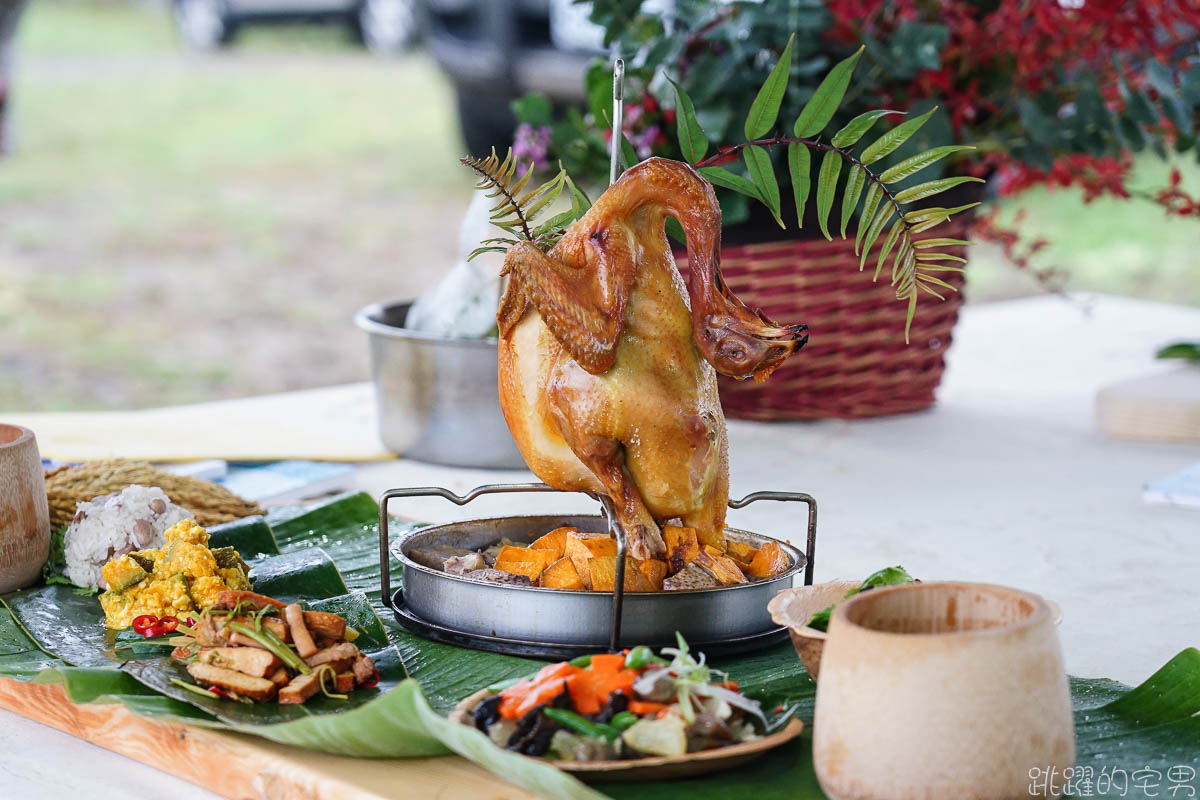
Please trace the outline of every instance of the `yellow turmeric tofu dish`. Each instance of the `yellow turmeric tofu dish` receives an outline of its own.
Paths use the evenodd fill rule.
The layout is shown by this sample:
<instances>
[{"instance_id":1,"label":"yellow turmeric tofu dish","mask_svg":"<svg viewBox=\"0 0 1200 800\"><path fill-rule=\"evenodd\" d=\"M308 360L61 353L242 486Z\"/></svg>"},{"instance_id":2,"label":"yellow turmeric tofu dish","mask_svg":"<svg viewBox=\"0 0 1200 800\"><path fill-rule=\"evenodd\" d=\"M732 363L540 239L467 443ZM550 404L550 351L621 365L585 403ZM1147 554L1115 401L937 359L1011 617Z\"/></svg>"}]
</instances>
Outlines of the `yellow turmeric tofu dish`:
<instances>
[{"instance_id":1,"label":"yellow turmeric tofu dish","mask_svg":"<svg viewBox=\"0 0 1200 800\"><path fill-rule=\"evenodd\" d=\"M164 531L166 543L162 548L131 552L109 561L101 570L108 589L99 598L106 617L106 626L111 629L129 628L135 618L142 615L174 616L182 612L198 611L215 605L221 592L229 590L239 591L252 589L248 576L249 568L233 547L210 549L208 531L189 518L176 524Z\"/></svg>"}]
</instances>

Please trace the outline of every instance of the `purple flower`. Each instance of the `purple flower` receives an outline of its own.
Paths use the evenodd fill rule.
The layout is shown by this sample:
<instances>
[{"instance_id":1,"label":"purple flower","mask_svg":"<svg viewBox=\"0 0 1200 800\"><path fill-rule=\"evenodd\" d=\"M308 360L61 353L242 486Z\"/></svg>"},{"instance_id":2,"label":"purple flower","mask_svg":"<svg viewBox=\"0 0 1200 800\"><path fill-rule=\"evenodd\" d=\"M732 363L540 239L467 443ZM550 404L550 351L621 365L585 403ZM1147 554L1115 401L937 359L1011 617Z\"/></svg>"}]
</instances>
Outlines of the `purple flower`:
<instances>
[{"instance_id":1,"label":"purple flower","mask_svg":"<svg viewBox=\"0 0 1200 800\"><path fill-rule=\"evenodd\" d=\"M521 164L532 162L537 170L541 171L550 168L548 153L551 142L551 129L547 126L540 126L535 128L528 123L521 123L516 130L513 145L513 156Z\"/></svg>"},{"instance_id":2,"label":"purple flower","mask_svg":"<svg viewBox=\"0 0 1200 800\"><path fill-rule=\"evenodd\" d=\"M631 141L640 159L647 159L652 153L652 146L659 136L660 132L659 126L655 125L651 125L632 137Z\"/></svg>"}]
</instances>

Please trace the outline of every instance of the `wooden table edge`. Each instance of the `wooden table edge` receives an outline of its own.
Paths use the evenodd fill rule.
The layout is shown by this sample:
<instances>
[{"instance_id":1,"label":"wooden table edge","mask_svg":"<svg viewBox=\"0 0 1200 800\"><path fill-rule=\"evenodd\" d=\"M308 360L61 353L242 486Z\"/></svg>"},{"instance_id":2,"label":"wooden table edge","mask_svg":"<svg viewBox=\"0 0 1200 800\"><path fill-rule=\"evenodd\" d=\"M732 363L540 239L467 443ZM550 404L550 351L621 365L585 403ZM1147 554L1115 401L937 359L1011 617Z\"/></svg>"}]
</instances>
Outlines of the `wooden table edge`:
<instances>
[{"instance_id":1,"label":"wooden table edge","mask_svg":"<svg viewBox=\"0 0 1200 800\"><path fill-rule=\"evenodd\" d=\"M399 797L480 798L526 799L535 797L459 756L400 759L359 759L300 749L256 737L138 716L119 703L74 704L61 684L33 684L0 677L0 707L159 770L168 763L172 774L231 800L392 800Z\"/></svg>"}]
</instances>

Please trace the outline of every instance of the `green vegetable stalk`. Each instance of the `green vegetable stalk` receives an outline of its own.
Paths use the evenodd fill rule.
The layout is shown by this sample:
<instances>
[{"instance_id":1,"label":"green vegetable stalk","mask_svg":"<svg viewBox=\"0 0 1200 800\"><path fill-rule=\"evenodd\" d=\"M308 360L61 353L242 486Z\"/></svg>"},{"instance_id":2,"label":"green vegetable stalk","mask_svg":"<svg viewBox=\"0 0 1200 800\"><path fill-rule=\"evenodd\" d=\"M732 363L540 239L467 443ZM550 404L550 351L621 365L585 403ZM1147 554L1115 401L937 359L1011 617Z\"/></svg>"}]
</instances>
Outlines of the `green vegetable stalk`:
<instances>
[{"instance_id":1,"label":"green vegetable stalk","mask_svg":"<svg viewBox=\"0 0 1200 800\"><path fill-rule=\"evenodd\" d=\"M904 585L916 582L902 566L898 566L884 568L867 577L859 586L848 591L844 597L846 599L867 590L886 585ZM827 630L834 606L830 606L814 614L808 623L808 627L823 631Z\"/></svg>"},{"instance_id":2,"label":"green vegetable stalk","mask_svg":"<svg viewBox=\"0 0 1200 800\"><path fill-rule=\"evenodd\" d=\"M620 736L621 730L612 725L593 722L572 711L563 709L547 708L543 712L547 718L559 723L579 734L596 738L603 738L610 742L615 741Z\"/></svg>"}]
</instances>

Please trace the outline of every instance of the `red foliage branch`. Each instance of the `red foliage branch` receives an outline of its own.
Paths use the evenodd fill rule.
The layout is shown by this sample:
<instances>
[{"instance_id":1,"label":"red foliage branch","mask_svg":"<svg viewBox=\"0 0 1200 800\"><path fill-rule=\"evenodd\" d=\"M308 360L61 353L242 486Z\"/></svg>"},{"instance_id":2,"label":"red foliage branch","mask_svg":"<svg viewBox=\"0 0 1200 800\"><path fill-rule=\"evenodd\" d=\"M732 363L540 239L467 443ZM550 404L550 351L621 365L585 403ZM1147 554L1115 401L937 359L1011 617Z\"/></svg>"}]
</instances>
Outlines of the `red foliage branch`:
<instances>
[{"instance_id":1,"label":"red foliage branch","mask_svg":"<svg viewBox=\"0 0 1200 800\"><path fill-rule=\"evenodd\" d=\"M869 39L882 40L903 23L913 21L941 24L949 31L937 69L920 69L908 83L879 99L888 107L903 108L920 98L937 96L948 110L956 137L970 141L972 128L993 119L1014 114L1017 101L1043 91L1056 92L1057 75L1085 73L1093 77L1105 101L1113 111L1124 111L1121 83L1157 95L1145 82L1140 67L1150 59L1175 68L1195 52L1196 30L1200 28L1200 2L1193 0L1004 0L993 5L947 0L932 5L911 0L830 0L827 5L835 21L829 36L848 45ZM1159 203L1171 214L1200 217L1200 202L1180 188L1178 171L1173 172L1170 186L1156 192L1136 192L1127 187L1131 159L1071 154L1059 157L1048 171L1023 164L999 148L985 151L967 169L976 175L997 174L999 191L1005 195L1036 185L1081 188L1087 201L1102 195L1141 196ZM1169 122L1162 118L1159 129L1169 140L1174 134Z\"/></svg>"}]
</instances>

